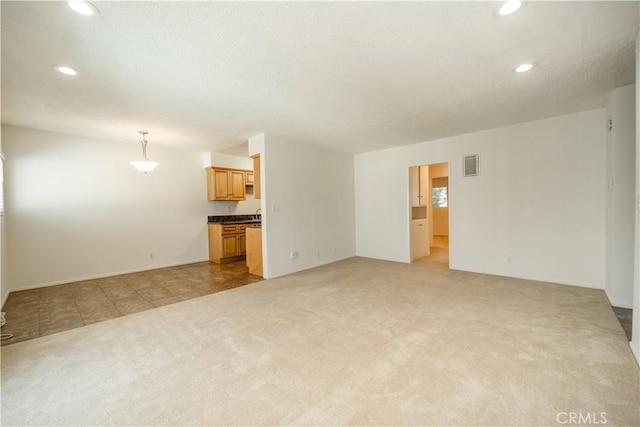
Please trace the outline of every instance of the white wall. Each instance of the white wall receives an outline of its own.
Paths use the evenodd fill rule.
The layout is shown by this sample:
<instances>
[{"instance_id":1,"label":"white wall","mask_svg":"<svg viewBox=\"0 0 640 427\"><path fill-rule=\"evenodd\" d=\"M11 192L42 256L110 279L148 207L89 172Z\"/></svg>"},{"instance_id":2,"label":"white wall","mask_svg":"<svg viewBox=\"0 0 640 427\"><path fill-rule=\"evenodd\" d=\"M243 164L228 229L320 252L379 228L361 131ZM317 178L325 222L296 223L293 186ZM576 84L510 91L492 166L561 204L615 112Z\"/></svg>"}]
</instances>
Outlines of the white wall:
<instances>
[{"instance_id":1,"label":"white wall","mask_svg":"<svg viewBox=\"0 0 640 427\"><path fill-rule=\"evenodd\" d=\"M214 166L237 169L253 170L252 158L248 157L243 157L219 153L213 152L209 153L205 153L204 160L204 167Z\"/></svg>"},{"instance_id":2,"label":"white wall","mask_svg":"<svg viewBox=\"0 0 640 427\"><path fill-rule=\"evenodd\" d=\"M637 206L635 216L635 255L633 308L631 348L639 365L640 363L640 30L636 38L636 135L636 200Z\"/></svg>"},{"instance_id":3,"label":"white wall","mask_svg":"<svg viewBox=\"0 0 640 427\"><path fill-rule=\"evenodd\" d=\"M114 274L207 260L207 215L212 214L212 204L206 200L206 175L203 165L203 153L169 150L149 143L149 157L161 164L152 173L144 174L134 169L128 162L141 156L141 145L100 141L66 135L8 126L3 126L3 145L6 155L6 213L7 237L10 250L7 259L8 277L3 292Z\"/></svg>"},{"instance_id":4,"label":"white wall","mask_svg":"<svg viewBox=\"0 0 640 427\"><path fill-rule=\"evenodd\" d=\"M411 165L449 162L450 212L450 267L455 269L518 277L598 288L603 288L605 279L605 108L469 134L403 147L355 155L356 229L356 253L360 256L406 262L410 261L407 219L407 167ZM480 177L462 178L462 156L480 153Z\"/></svg>"},{"instance_id":5,"label":"white wall","mask_svg":"<svg viewBox=\"0 0 640 427\"><path fill-rule=\"evenodd\" d=\"M9 289L6 285L7 281L5 279L6 273L6 269L2 267L6 264L6 260L8 251L7 250L6 235L5 218L4 216L0 216L0 307L3 306L9 293ZM0 129L0 152L3 152L2 145L2 133ZM0 184L4 189L4 174L0 179Z\"/></svg>"},{"instance_id":6,"label":"white wall","mask_svg":"<svg viewBox=\"0 0 640 427\"><path fill-rule=\"evenodd\" d=\"M250 151L254 155L254 147L262 147L261 158L264 251L268 254L264 260L264 275L269 279L349 257L355 255L353 164L353 155L316 146L288 140L267 134L259 137L261 143L249 140ZM298 251L298 258L290 259L290 251Z\"/></svg>"},{"instance_id":7,"label":"white wall","mask_svg":"<svg viewBox=\"0 0 640 427\"><path fill-rule=\"evenodd\" d=\"M613 90L609 97L607 105L607 120L613 120L613 129L607 132L607 191L606 195L607 223L607 261L606 265L607 277L605 289L611 304L618 307L633 308L634 241L634 235L628 231L634 228L635 214L635 84Z\"/></svg>"}]
</instances>

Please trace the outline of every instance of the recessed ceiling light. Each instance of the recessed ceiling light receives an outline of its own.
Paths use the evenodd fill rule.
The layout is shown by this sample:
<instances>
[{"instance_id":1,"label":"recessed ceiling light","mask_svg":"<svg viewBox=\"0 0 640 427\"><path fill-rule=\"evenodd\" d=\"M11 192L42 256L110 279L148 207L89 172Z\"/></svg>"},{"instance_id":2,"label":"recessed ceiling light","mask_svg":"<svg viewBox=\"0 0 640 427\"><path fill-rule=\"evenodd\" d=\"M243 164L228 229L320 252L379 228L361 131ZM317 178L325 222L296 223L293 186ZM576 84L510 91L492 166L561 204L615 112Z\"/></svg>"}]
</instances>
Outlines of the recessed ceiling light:
<instances>
[{"instance_id":1,"label":"recessed ceiling light","mask_svg":"<svg viewBox=\"0 0 640 427\"><path fill-rule=\"evenodd\" d=\"M523 63L513 70L518 73L521 73L529 71L534 68L536 64L532 63Z\"/></svg>"},{"instance_id":2,"label":"recessed ceiling light","mask_svg":"<svg viewBox=\"0 0 640 427\"><path fill-rule=\"evenodd\" d=\"M69 7L78 13L87 16L93 15L97 13L97 8L92 4L87 1L83 0L69 0L67 3Z\"/></svg>"},{"instance_id":3,"label":"recessed ceiling light","mask_svg":"<svg viewBox=\"0 0 640 427\"><path fill-rule=\"evenodd\" d=\"M59 72L66 75L75 76L78 74L77 71L70 67L66 66L56 66L55 69Z\"/></svg>"},{"instance_id":4,"label":"recessed ceiling light","mask_svg":"<svg viewBox=\"0 0 640 427\"><path fill-rule=\"evenodd\" d=\"M512 14L522 7L522 1L516 0L511 0L504 2L504 4L499 8L498 13L501 16L507 16Z\"/></svg>"}]
</instances>

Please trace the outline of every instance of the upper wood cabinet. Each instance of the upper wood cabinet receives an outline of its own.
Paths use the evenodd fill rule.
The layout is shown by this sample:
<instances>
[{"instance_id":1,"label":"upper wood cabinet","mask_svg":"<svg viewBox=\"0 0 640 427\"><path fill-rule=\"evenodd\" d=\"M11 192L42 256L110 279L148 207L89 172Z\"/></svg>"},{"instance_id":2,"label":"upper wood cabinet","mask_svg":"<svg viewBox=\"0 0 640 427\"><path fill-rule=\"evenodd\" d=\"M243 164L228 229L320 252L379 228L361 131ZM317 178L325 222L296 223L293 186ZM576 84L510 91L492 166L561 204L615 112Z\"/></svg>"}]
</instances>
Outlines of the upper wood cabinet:
<instances>
[{"instance_id":1,"label":"upper wood cabinet","mask_svg":"<svg viewBox=\"0 0 640 427\"><path fill-rule=\"evenodd\" d=\"M249 171L245 172L245 185L248 186L254 186L254 172L247 172Z\"/></svg>"},{"instance_id":2,"label":"upper wood cabinet","mask_svg":"<svg viewBox=\"0 0 640 427\"><path fill-rule=\"evenodd\" d=\"M214 201L219 201L223 200L230 201L238 201L246 199L245 192L245 171L232 169L209 167L207 170L207 185L208 199Z\"/></svg>"},{"instance_id":3,"label":"upper wood cabinet","mask_svg":"<svg viewBox=\"0 0 640 427\"><path fill-rule=\"evenodd\" d=\"M253 160L254 185L254 196L257 200L261 198L261 183L260 174L261 176L260 154L252 156Z\"/></svg>"}]
</instances>

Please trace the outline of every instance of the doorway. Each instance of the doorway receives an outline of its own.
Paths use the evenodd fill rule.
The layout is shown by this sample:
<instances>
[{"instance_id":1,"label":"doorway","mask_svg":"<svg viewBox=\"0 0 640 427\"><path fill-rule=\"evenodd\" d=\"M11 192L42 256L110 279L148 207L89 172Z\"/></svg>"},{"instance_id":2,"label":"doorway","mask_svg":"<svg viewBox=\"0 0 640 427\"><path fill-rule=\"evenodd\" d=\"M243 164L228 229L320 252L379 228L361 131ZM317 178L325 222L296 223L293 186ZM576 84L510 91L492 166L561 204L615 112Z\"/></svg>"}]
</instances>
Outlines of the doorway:
<instances>
[{"instance_id":1,"label":"doorway","mask_svg":"<svg viewBox=\"0 0 640 427\"><path fill-rule=\"evenodd\" d=\"M449 266L449 201L450 197L449 176L449 163L438 163L436 164L422 165L409 168L410 238L411 259L412 263L435 263Z\"/></svg>"}]
</instances>

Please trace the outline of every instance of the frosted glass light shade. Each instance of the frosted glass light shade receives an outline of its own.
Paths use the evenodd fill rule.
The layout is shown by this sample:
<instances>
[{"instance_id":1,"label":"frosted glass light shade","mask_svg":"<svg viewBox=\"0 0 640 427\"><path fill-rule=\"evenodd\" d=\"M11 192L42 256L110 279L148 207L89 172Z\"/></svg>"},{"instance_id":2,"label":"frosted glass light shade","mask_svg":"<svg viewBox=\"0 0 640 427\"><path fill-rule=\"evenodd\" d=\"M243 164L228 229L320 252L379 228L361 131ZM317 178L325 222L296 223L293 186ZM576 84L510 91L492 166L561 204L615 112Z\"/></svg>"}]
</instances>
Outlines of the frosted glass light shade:
<instances>
[{"instance_id":1,"label":"frosted glass light shade","mask_svg":"<svg viewBox=\"0 0 640 427\"><path fill-rule=\"evenodd\" d=\"M68 0L68 6L76 12L82 15L89 16L94 15L97 11L94 5L85 0Z\"/></svg>"},{"instance_id":2,"label":"frosted glass light shade","mask_svg":"<svg viewBox=\"0 0 640 427\"><path fill-rule=\"evenodd\" d=\"M535 64L531 63L524 63L520 65L513 71L520 73L526 72L532 70L535 66Z\"/></svg>"},{"instance_id":3,"label":"frosted glass light shade","mask_svg":"<svg viewBox=\"0 0 640 427\"><path fill-rule=\"evenodd\" d=\"M131 161L130 163L138 170L145 173L153 171L159 164L159 163L146 160L147 161Z\"/></svg>"},{"instance_id":4,"label":"frosted glass light shade","mask_svg":"<svg viewBox=\"0 0 640 427\"><path fill-rule=\"evenodd\" d=\"M509 0L504 3L500 8L498 12L500 16L506 16L515 13L522 5L522 1L516 0Z\"/></svg>"},{"instance_id":5,"label":"frosted glass light shade","mask_svg":"<svg viewBox=\"0 0 640 427\"><path fill-rule=\"evenodd\" d=\"M71 76L75 76L78 74L76 70L70 67L66 66L58 66L54 67L57 71L63 74Z\"/></svg>"}]
</instances>

